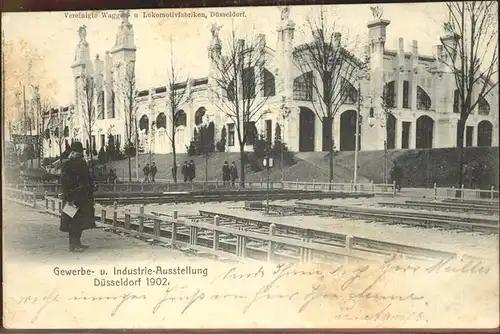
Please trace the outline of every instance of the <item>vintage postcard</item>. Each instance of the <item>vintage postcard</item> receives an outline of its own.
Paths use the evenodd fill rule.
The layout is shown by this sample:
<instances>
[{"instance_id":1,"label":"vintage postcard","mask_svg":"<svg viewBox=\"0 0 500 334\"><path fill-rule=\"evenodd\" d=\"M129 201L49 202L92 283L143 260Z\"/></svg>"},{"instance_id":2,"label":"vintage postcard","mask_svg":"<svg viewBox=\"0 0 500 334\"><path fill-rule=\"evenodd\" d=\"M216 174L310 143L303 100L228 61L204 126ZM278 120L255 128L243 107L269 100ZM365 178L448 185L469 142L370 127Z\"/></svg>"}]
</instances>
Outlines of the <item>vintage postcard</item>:
<instances>
[{"instance_id":1,"label":"vintage postcard","mask_svg":"<svg viewBox=\"0 0 500 334\"><path fill-rule=\"evenodd\" d=\"M2 13L3 220L3 323L8 329L194 329L437 328L499 328L498 2L464 2L153 9ZM74 204L79 210L64 210L65 202Z\"/></svg>"}]
</instances>

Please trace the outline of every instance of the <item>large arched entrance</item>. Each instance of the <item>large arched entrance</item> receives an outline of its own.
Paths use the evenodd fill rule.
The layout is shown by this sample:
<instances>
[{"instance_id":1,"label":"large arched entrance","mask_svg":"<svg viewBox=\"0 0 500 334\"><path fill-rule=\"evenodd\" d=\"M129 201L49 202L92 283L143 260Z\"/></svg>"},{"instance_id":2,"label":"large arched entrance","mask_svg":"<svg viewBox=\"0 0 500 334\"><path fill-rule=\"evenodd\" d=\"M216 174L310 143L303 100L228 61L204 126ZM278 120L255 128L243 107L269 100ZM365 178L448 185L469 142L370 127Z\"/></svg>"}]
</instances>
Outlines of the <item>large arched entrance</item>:
<instances>
[{"instance_id":1,"label":"large arched entrance","mask_svg":"<svg viewBox=\"0 0 500 334\"><path fill-rule=\"evenodd\" d=\"M396 134L396 118L393 114L388 114L387 117L386 132L387 130L387 149L393 149L395 148Z\"/></svg>"},{"instance_id":2,"label":"large arched entrance","mask_svg":"<svg viewBox=\"0 0 500 334\"><path fill-rule=\"evenodd\" d=\"M315 113L311 110L305 107L300 107L300 111L299 116L300 120L299 127L299 152L310 152L314 151L315 137Z\"/></svg>"},{"instance_id":3,"label":"large arched entrance","mask_svg":"<svg viewBox=\"0 0 500 334\"><path fill-rule=\"evenodd\" d=\"M492 135L493 125L489 121L483 120L485 121L481 121L478 125L477 132L478 130L477 146L491 146L492 144Z\"/></svg>"},{"instance_id":4,"label":"large arched entrance","mask_svg":"<svg viewBox=\"0 0 500 334\"><path fill-rule=\"evenodd\" d=\"M434 121L429 117L424 115L418 118L416 122L416 149L427 148L432 148L433 142L433 133Z\"/></svg>"},{"instance_id":5,"label":"large arched entrance","mask_svg":"<svg viewBox=\"0 0 500 334\"><path fill-rule=\"evenodd\" d=\"M340 121L340 151L354 151L356 144L356 122L357 112L354 110L347 110L341 114ZM360 148L360 140L358 143L358 151ZM361 133L361 131L358 132Z\"/></svg>"}]
</instances>

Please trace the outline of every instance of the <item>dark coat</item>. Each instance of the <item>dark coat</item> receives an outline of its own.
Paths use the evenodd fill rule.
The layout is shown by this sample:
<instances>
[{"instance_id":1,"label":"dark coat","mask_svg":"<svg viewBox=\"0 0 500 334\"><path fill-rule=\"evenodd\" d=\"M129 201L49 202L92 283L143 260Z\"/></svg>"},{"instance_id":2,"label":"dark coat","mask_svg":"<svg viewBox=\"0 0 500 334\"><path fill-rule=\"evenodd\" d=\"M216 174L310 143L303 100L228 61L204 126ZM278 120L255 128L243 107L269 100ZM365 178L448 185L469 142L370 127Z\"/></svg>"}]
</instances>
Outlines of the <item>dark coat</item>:
<instances>
[{"instance_id":1,"label":"dark coat","mask_svg":"<svg viewBox=\"0 0 500 334\"><path fill-rule=\"evenodd\" d=\"M399 166L395 166L391 169L390 174L391 180L397 182L395 183L399 183L402 181L403 175L403 171L401 167Z\"/></svg>"},{"instance_id":2,"label":"dark coat","mask_svg":"<svg viewBox=\"0 0 500 334\"><path fill-rule=\"evenodd\" d=\"M237 179L238 179L238 173L237 169L233 164L230 168L230 172L231 178L233 181Z\"/></svg>"},{"instance_id":3,"label":"dark coat","mask_svg":"<svg viewBox=\"0 0 500 334\"><path fill-rule=\"evenodd\" d=\"M228 165L226 164L224 164L222 168L223 181L229 181L230 179L230 169Z\"/></svg>"},{"instance_id":4,"label":"dark coat","mask_svg":"<svg viewBox=\"0 0 500 334\"><path fill-rule=\"evenodd\" d=\"M85 160L81 157L73 157L66 161L63 166L61 182L62 186L63 205L67 202L73 202L79 209L75 216L72 218L61 212L60 231L66 232L73 231L80 231L96 227L95 220L94 197L93 199L94 187L94 183L88 166Z\"/></svg>"}]
</instances>

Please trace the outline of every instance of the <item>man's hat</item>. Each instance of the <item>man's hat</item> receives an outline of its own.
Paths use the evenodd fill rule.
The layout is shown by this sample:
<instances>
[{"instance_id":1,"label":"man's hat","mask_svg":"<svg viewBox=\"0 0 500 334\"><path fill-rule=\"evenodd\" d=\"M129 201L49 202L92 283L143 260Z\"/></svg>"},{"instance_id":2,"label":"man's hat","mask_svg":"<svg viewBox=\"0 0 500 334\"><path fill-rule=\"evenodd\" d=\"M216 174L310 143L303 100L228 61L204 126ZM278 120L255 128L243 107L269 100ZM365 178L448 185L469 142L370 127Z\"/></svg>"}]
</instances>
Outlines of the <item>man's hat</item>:
<instances>
[{"instance_id":1,"label":"man's hat","mask_svg":"<svg viewBox=\"0 0 500 334\"><path fill-rule=\"evenodd\" d=\"M83 146L81 142L78 142L76 141L71 144L71 150L76 152L83 153Z\"/></svg>"}]
</instances>

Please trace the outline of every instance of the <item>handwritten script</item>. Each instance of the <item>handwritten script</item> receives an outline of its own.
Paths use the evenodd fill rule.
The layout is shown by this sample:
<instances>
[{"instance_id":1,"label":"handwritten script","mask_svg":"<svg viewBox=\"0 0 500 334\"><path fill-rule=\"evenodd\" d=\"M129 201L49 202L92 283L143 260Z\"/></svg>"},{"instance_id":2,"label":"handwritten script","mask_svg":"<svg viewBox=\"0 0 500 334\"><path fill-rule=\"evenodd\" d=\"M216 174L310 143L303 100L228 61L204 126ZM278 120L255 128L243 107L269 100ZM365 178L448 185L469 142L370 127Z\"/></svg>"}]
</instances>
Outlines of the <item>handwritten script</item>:
<instances>
[{"instance_id":1,"label":"handwritten script","mask_svg":"<svg viewBox=\"0 0 500 334\"><path fill-rule=\"evenodd\" d=\"M244 315L248 315L262 307L269 307L270 303L291 307L299 314L312 312L325 305L332 309L331 318L336 320L371 321L378 325L390 320L426 322L425 308L430 301L425 290L414 283L400 284L401 280L406 278L413 283L412 277L418 274L430 281L437 275L487 275L492 271L489 266L479 260L464 261L457 263L447 259L423 266L412 264L400 264L394 257L381 264L361 265L349 268L340 264L325 268L318 267L305 269L295 264L279 264L271 268L260 267L249 271L247 267L232 267L207 280L200 286L184 282L140 292L131 288L130 291L121 290L114 294L95 289L71 295L64 294L56 289L43 296L26 295L19 298L17 302L17 308L29 309L31 315L30 323L36 323L48 308L57 306L67 308L86 306L97 307L111 318L117 317L125 308L141 310L161 319L174 313L183 316L208 308L219 308Z\"/></svg>"}]
</instances>

